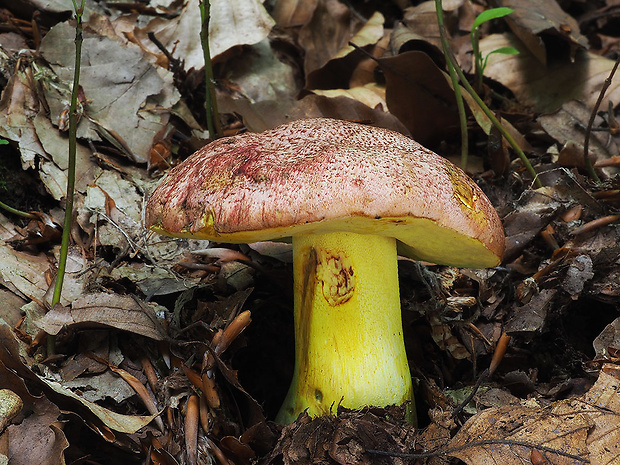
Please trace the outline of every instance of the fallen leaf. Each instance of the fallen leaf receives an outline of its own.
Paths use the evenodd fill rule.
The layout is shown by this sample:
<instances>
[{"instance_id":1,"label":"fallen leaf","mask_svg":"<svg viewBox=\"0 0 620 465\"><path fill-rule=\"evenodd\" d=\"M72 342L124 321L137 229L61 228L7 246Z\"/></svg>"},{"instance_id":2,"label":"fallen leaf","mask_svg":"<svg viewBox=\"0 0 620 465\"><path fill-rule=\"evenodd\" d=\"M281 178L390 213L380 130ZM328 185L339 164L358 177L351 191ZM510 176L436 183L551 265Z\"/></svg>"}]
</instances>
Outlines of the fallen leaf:
<instances>
[{"instance_id":1,"label":"fallen leaf","mask_svg":"<svg viewBox=\"0 0 620 465\"><path fill-rule=\"evenodd\" d=\"M45 398L34 401L32 414L28 415L19 425L13 425L8 428L6 433L8 441L8 457L9 463L17 465L31 465L35 463L42 465L64 465L64 451L69 447L69 443L62 429L64 423L58 420L61 413L59 408Z\"/></svg>"},{"instance_id":2,"label":"fallen leaf","mask_svg":"<svg viewBox=\"0 0 620 465\"><path fill-rule=\"evenodd\" d=\"M156 415L147 416L119 414L92 402L88 401L56 381L36 374L21 361L19 343L14 337L9 327L5 325L0 325L0 361L21 377L49 390L62 396L65 402L72 403L72 407L77 412L89 412L111 429L117 431L132 434L150 423Z\"/></svg>"},{"instance_id":3,"label":"fallen leaf","mask_svg":"<svg viewBox=\"0 0 620 465\"><path fill-rule=\"evenodd\" d=\"M315 10L320 0L281 0L276 2L271 13L278 26L283 28L301 26L305 25L310 21Z\"/></svg>"},{"instance_id":4,"label":"fallen leaf","mask_svg":"<svg viewBox=\"0 0 620 465\"><path fill-rule=\"evenodd\" d=\"M260 0L210 0L209 48L212 59L217 62L218 57L234 47L256 44L266 38L276 22L269 16ZM192 69L199 70L204 67L204 57L200 39L201 17L199 6L199 0L187 0L180 14L175 19L161 18L153 18L146 27L138 32L144 45L154 50L155 48L146 37L147 32L154 32L158 40L165 45L168 51L182 63L183 68L187 71Z\"/></svg>"},{"instance_id":5,"label":"fallen leaf","mask_svg":"<svg viewBox=\"0 0 620 465\"><path fill-rule=\"evenodd\" d=\"M493 50L506 46L511 46L521 51L519 55L490 54L487 66L484 71L484 75L501 83L513 92L521 104L533 107L535 111L546 113L554 111L570 100L582 100L588 109L593 107L599 95L602 84L609 75L615 61L590 52L581 51L576 54L574 62L559 60L544 67L516 37L510 34L493 34L480 41L480 49L484 56ZM614 79L601 104L601 108L607 108L607 101L620 102L620 80Z\"/></svg>"},{"instance_id":6,"label":"fallen leaf","mask_svg":"<svg viewBox=\"0 0 620 465\"><path fill-rule=\"evenodd\" d=\"M9 289L23 297L40 302L43 302L44 297L50 286L46 281L45 274L50 270L50 264L46 256L43 253L35 255L23 252L15 251L11 247L4 243L0 242L0 282Z\"/></svg>"},{"instance_id":7,"label":"fallen leaf","mask_svg":"<svg viewBox=\"0 0 620 465\"><path fill-rule=\"evenodd\" d=\"M515 35L517 35L539 62L548 64L547 48L544 39L553 37L557 41L564 41L570 48L570 58L574 57L577 48L589 49L588 39L580 33L580 26L574 18L564 11L555 0L531 0L526 3L518 0L496 0L496 6L512 8L514 12L504 18L509 25Z\"/></svg>"},{"instance_id":8,"label":"fallen leaf","mask_svg":"<svg viewBox=\"0 0 620 465\"><path fill-rule=\"evenodd\" d=\"M618 373L611 365L606 365L600 373L597 381L584 396L554 402L545 408L532 400L522 401L521 405L487 409L471 417L452 440L448 448L450 456L459 458L471 465L497 465L499 459L503 465L521 465L532 462L533 451L537 451L545 460L556 465L574 465L582 463L616 463L620 455L620 425L617 420L620 410L620 380L606 372Z\"/></svg>"},{"instance_id":9,"label":"fallen leaf","mask_svg":"<svg viewBox=\"0 0 620 465\"><path fill-rule=\"evenodd\" d=\"M98 31L103 27L97 20L97 15L92 14L84 26L86 33L82 47L81 82L86 96L91 102L84 107L84 114L78 128L78 137L94 140L102 137L124 150L126 156L139 163L146 163L154 139L168 120L167 112L181 98L173 83L172 73L152 64L148 55L133 43L124 44L115 38L99 35ZM75 35L75 27L65 21L53 27L41 42L40 53L50 64L61 83L72 82L75 57L74 48L62 45L72 42ZM52 122L56 123L67 100L60 85L47 85L46 99L50 109ZM157 108L150 110L144 106L150 102L156 103Z\"/></svg>"},{"instance_id":10,"label":"fallen leaf","mask_svg":"<svg viewBox=\"0 0 620 465\"><path fill-rule=\"evenodd\" d=\"M75 325L79 327L89 327L104 326L119 329L157 340L165 340L168 336L155 312L160 311L158 304L143 303L134 297L103 293L88 294L77 299L71 304L71 308L60 306L56 306L51 310L38 322L39 326L49 334L58 334L63 327Z\"/></svg>"},{"instance_id":11,"label":"fallen leaf","mask_svg":"<svg viewBox=\"0 0 620 465\"><path fill-rule=\"evenodd\" d=\"M389 111L397 117L407 128L414 139L422 144L436 143L452 134L458 133L459 123L454 92L448 83L449 79L425 53L417 51L409 51L394 57L380 59L379 63L386 77L386 99Z\"/></svg>"}]
</instances>

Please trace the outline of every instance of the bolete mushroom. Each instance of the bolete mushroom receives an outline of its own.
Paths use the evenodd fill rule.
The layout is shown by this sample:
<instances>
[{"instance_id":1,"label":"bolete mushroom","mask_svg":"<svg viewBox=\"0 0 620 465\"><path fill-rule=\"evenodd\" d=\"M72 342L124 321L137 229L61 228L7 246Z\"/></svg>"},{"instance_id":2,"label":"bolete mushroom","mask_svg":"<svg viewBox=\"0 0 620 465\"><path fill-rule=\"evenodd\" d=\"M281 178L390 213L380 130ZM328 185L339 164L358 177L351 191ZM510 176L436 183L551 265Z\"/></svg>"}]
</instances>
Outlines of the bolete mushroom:
<instances>
[{"instance_id":1,"label":"bolete mushroom","mask_svg":"<svg viewBox=\"0 0 620 465\"><path fill-rule=\"evenodd\" d=\"M396 254L434 263L477 268L498 266L504 249L504 234L498 215L479 187L456 166L405 136L389 130L332 119L320 118L295 121L261 133L248 133L211 142L172 170L150 197L146 209L146 225L160 234L233 243L246 243L292 237L294 281L295 363L293 382L276 420L289 424L305 409L312 416L334 413L338 405L355 409L370 405L381 407L413 401L412 383L403 339Z\"/></svg>"}]
</instances>

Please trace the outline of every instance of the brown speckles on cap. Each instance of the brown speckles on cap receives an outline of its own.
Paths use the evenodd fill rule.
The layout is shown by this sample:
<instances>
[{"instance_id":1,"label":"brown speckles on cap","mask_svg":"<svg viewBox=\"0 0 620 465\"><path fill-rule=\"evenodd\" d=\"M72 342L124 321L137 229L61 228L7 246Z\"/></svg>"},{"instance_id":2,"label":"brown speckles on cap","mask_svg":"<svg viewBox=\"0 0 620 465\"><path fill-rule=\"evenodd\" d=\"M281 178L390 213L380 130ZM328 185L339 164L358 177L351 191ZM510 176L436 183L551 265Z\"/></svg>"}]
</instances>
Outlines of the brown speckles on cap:
<instances>
[{"instance_id":1,"label":"brown speckles on cap","mask_svg":"<svg viewBox=\"0 0 620 465\"><path fill-rule=\"evenodd\" d=\"M149 200L146 213L146 225L165 234L187 236L196 234L202 238L223 241L255 241L301 233L305 234L352 224L364 218L362 233L370 233L372 222L380 222L383 235L389 235L386 218L407 220L395 225L402 231L415 218L425 218L435 225L472 239L497 256L501 256L504 246L504 237L499 218L483 192L464 173L446 160L399 133L383 129L337 120L320 118L295 121L260 134L250 133L218 140L204 147L171 171ZM423 231L419 234L414 231L394 237L423 237L433 232Z\"/></svg>"}]
</instances>

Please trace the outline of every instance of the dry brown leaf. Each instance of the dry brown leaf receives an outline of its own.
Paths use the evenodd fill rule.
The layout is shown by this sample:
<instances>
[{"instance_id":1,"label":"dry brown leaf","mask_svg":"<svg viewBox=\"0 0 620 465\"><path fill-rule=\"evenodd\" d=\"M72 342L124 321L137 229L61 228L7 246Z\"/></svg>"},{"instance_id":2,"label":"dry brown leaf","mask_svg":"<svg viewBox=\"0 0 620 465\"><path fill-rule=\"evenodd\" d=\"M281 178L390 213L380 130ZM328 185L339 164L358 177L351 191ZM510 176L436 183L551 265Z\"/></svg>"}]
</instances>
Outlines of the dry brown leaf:
<instances>
[{"instance_id":1,"label":"dry brown leaf","mask_svg":"<svg viewBox=\"0 0 620 465\"><path fill-rule=\"evenodd\" d=\"M548 408L543 408L536 404L532 405L510 406L484 410L470 419L455 436L449 445L450 455L458 458L471 465L522 465L531 463L532 450L537 450L555 465L585 463L588 456L586 442L588 431L593 425L592 419L586 414L596 409L588 408L584 409L573 401L561 401Z\"/></svg>"},{"instance_id":2,"label":"dry brown leaf","mask_svg":"<svg viewBox=\"0 0 620 465\"><path fill-rule=\"evenodd\" d=\"M611 465L620 465L620 382L617 371L610 366L609 372L615 374L615 376L608 374L604 366L595 385L585 394L585 402L600 409L600 414L594 417L595 428L588 436L587 442L592 459L596 458L596 463Z\"/></svg>"},{"instance_id":3,"label":"dry brown leaf","mask_svg":"<svg viewBox=\"0 0 620 465\"><path fill-rule=\"evenodd\" d=\"M484 75L498 81L513 92L521 104L533 107L536 112L553 112L570 100L582 100L590 110L598 98L602 84L608 76L614 64L613 60L585 51L577 53L574 62L560 61L542 67L539 62L516 37L510 34L493 34L480 41L480 51L484 55L503 46L512 46L520 51L520 55L503 55L497 53L490 55ZM607 108L608 101L616 102L620 101L620 80L615 79L610 86L600 108Z\"/></svg>"},{"instance_id":4,"label":"dry brown leaf","mask_svg":"<svg viewBox=\"0 0 620 465\"><path fill-rule=\"evenodd\" d=\"M259 132L296 119L319 117L327 117L352 121L368 121L376 126L388 128L405 134L409 134L408 130L394 115L387 113L381 109L373 109L358 101L342 96L331 98L320 95L311 94L295 102L281 102L269 101L252 104L246 99L229 99L223 102L227 112L232 111L243 115L245 125L250 131Z\"/></svg>"},{"instance_id":5,"label":"dry brown leaf","mask_svg":"<svg viewBox=\"0 0 620 465\"><path fill-rule=\"evenodd\" d=\"M504 18L516 36L517 35L539 62L547 65L547 50L543 38L544 34L566 42L570 49L570 57L574 57L577 48L589 48L588 39L580 33L580 26L574 18L562 10L558 3L554 0L530 0L526 2L519 0L496 0L497 6L512 8L514 12Z\"/></svg>"},{"instance_id":6,"label":"dry brown leaf","mask_svg":"<svg viewBox=\"0 0 620 465\"><path fill-rule=\"evenodd\" d=\"M564 103L558 111L539 117L538 120L544 130L562 146L570 142L574 143L577 153L577 165L571 164L570 166L583 166L583 147L586 129L591 115L591 108L586 107L581 101L574 100ZM592 132L589 141L589 154L594 162L598 160L604 160L620 153L620 148L615 138L611 137L608 132ZM597 117L595 121L596 126L601 123L601 118ZM566 165L560 160L562 167Z\"/></svg>"},{"instance_id":7,"label":"dry brown leaf","mask_svg":"<svg viewBox=\"0 0 620 465\"><path fill-rule=\"evenodd\" d=\"M159 308L156 304L148 303L143 303L131 297L105 293L89 294L79 298L72 303L71 308L60 306L56 306L37 322L48 334L57 334L65 326L91 327L104 326L119 329L144 336L156 340L163 340L167 339L167 334L156 314Z\"/></svg>"},{"instance_id":8,"label":"dry brown leaf","mask_svg":"<svg viewBox=\"0 0 620 465\"><path fill-rule=\"evenodd\" d=\"M319 0L279 0L276 1L271 14L277 25L283 28L290 27L302 26L306 24L310 21L315 10L318 4Z\"/></svg>"},{"instance_id":9,"label":"dry brown leaf","mask_svg":"<svg viewBox=\"0 0 620 465\"><path fill-rule=\"evenodd\" d=\"M269 16L260 0L210 0L209 46L211 57L215 60L227 51L236 46L256 44L266 38L276 22ZM199 70L204 67L204 57L200 41L201 19L199 4L199 0L187 0L179 16L173 19L167 18L155 18L143 29L136 32L143 45L151 49L156 50L154 46L146 36L147 32L154 32L157 38L182 64L186 71L193 69Z\"/></svg>"},{"instance_id":10,"label":"dry brown leaf","mask_svg":"<svg viewBox=\"0 0 620 465\"><path fill-rule=\"evenodd\" d=\"M15 338L10 328L2 323L0 327L0 362L20 377L33 383L40 388L44 388L48 394L59 395L63 397L63 401L70 405L72 410L86 418L91 415L93 420L99 421L112 430L132 434L150 423L156 415L147 416L119 414L85 399L80 395L65 387L61 383L34 373L29 367L25 365L20 354L20 344Z\"/></svg>"},{"instance_id":11,"label":"dry brown leaf","mask_svg":"<svg viewBox=\"0 0 620 465\"><path fill-rule=\"evenodd\" d=\"M533 463L532 457L541 455L548 463L556 465L574 465L582 463L605 464L620 464L620 381L615 366L605 364L595 385L582 397L559 401L543 408L533 400L522 402L521 406L508 406L484 410L470 419L455 436L449 445L450 455L459 458L471 465L521 465ZM606 372L614 373L614 377Z\"/></svg>"},{"instance_id":12,"label":"dry brown leaf","mask_svg":"<svg viewBox=\"0 0 620 465\"><path fill-rule=\"evenodd\" d=\"M316 89L312 91L315 94L324 96L328 98L334 98L340 96L347 97L358 101L366 105L371 108L387 109L387 104L385 100L385 88L375 83L370 83L363 86L355 87L348 89L330 89L324 90Z\"/></svg>"},{"instance_id":13,"label":"dry brown leaf","mask_svg":"<svg viewBox=\"0 0 620 465\"><path fill-rule=\"evenodd\" d=\"M296 77L297 69L291 64L280 61L269 40L264 40L254 45L245 47L239 55L232 58L226 63L226 77L225 81L235 93L246 97L253 102L269 100L293 100L301 88L301 84L298 84Z\"/></svg>"},{"instance_id":14,"label":"dry brown leaf","mask_svg":"<svg viewBox=\"0 0 620 465\"><path fill-rule=\"evenodd\" d=\"M304 65L304 70L307 76L324 66L346 47L356 31L360 29L363 25L357 18L353 17L348 7L336 0L320 0L314 12L312 20L301 29L299 35L299 42L305 52Z\"/></svg>"},{"instance_id":15,"label":"dry brown leaf","mask_svg":"<svg viewBox=\"0 0 620 465\"><path fill-rule=\"evenodd\" d=\"M33 123L40 110L40 104L36 94L31 90L35 87L32 68L25 67L16 71L2 91L2 97L0 101L0 136L10 140L17 141L21 155L23 168L34 168L36 158L40 157L44 159L48 157L37 136ZM4 60L8 61L8 57L3 57Z\"/></svg>"},{"instance_id":16,"label":"dry brown leaf","mask_svg":"<svg viewBox=\"0 0 620 465\"><path fill-rule=\"evenodd\" d=\"M441 42L437 20L435 2L433 1L425 1L417 5L406 9L402 21L395 26L391 39L391 44L392 50L395 54L400 53L414 49L424 51L437 58L443 57ZM465 3L463 0L450 0L442 2L444 14L448 18Z\"/></svg>"},{"instance_id":17,"label":"dry brown leaf","mask_svg":"<svg viewBox=\"0 0 620 465\"><path fill-rule=\"evenodd\" d=\"M390 112L396 116L407 128L414 139L424 145L441 140L454 133L458 133L459 123L454 93L447 81L447 77L425 53L417 51L411 51L389 58L385 58L378 60L386 77L386 99Z\"/></svg>"},{"instance_id":18,"label":"dry brown leaf","mask_svg":"<svg viewBox=\"0 0 620 465\"><path fill-rule=\"evenodd\" d=\"M13 250L12 248L4 243L0 242L0 283L7 287L21 297L25 297L39 302L43 302L44 297L50 286L46 281L45 274L50 270L50 264L45 254L39 254L35 255Z\"/></svg>"},{"instance_id":19,"label":"dry brown leaf","mask_svg":"<svg viewBox=\"0 0 620 465\"><path fill-rule=\"evenodd\" d=\"M27 416L19 425L11 425L6 432L9 444L8 459L10 464L21 465L30 465L34 464L47 465L64 465L64 450L70 446L62 430L64 424L58 420L61 413L58 407L43 397L34 402L32 414Z\"/></svg>"},{"instance_id":20,"label":"dry brown leaf","mask_svg":"<svg viewBox=\"0 0 620 465\"><path fill-rule=\"evenodd\" d=\"M136 162L146 163L154 138L168 122L170 108L181 98L173 83L172 73L152 64L148 55L137 46L131 43L125 44L119 39L106 36L108 22L93 14L84 26L89 33L85 35L82 52L81 73L81 83L86 96L91 102L84 107L84 114L78 128L78 136L96 140L101 135ZM75 26L67 22L54 26L41 42L40 53L50 64L59 79L60 84L53 85L53 80L48 82L46 88L46 99L49 105L52 120L56 125L59 116L66 105L68 84L73 78L74 49L64 45L72 42L75 35Z\"/></svg>"}]
</instances>

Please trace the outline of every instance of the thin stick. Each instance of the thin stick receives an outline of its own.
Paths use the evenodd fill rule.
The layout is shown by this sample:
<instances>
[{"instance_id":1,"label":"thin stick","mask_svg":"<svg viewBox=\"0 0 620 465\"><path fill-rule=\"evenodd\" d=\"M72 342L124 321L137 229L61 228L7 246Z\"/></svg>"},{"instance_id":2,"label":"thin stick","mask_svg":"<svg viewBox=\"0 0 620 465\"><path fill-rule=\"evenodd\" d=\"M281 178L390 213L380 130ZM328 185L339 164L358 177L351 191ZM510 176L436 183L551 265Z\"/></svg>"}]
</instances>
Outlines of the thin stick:
<instances>
[{"instance_id":1,"label":"thin stick","mask_svg":"<svg viewBox=\"0 0 620 465\"><path fill-rule=\"evenodd\" d=\"M210 137L214 139L222 137L222 130L220 122L214 83L212 65L209 44L210 3L210 0L200 0L200 9L202 24L200 35L205 65L205 99L207 126Z\"/></svg>"},{"instance_id":2,"label":"thin stick","mask_svg":"<svg viewBox=\"0 0 620 465\"><path fill-rule=\"evenodd\" d=\"M609 75L605 80L597 100L590 117L586 131L584 143L584 162L588 170L591 177L596 183L600 183L600 179L596 173L589 157L589 142L593 124L597 113L606 92L610 85L620 62L620 55L619 55Z\"/></svg>"}]
</instances>

